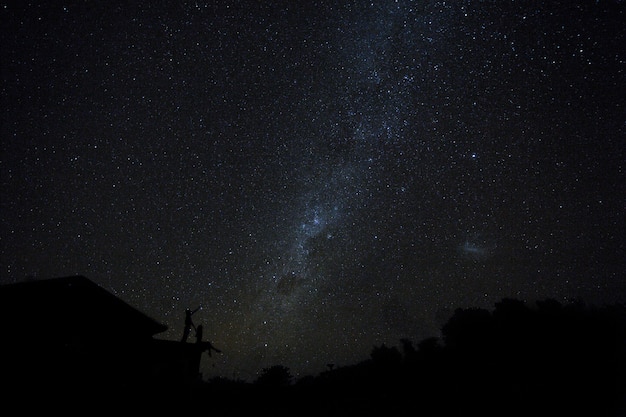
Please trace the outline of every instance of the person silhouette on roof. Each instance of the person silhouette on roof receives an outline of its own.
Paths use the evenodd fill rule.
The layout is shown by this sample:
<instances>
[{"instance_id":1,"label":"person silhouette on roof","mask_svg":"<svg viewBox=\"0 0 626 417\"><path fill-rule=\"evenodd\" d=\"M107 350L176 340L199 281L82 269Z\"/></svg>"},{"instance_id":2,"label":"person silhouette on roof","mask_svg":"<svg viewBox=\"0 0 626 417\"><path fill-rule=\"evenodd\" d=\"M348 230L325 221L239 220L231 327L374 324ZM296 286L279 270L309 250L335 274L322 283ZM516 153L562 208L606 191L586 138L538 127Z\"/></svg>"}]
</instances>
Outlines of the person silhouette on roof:
<instances>
[{"instance_id":1,"label":"person silhouette on roof","mask_svg":"<svg viewBox=\"0 0 626 417\"><path fill-rule=\"evenodd\" d=\"M190 310L188 307L185 311L185 317L184 330L181 342L186 342L189 336L192 326L196 331L196 328L193 322L192 317L201 307L200 306L195 309L196 310Z\"/></svg>"},{"instance_id":2,"label":"person silhouette on roof","mask_svg":"<svg viewBox=\"0 0 626 417\"><path fill-rule=\"evenodd\" d=\"M203 336L203 327L202 325L198 325L196 329L196 345L200 347L201 352L207 351L208 355L212 357L211 352L214 351L217 353L221 353L221 350L218 349L213 346L210 342L202 340Z\"/></svg>"}]
</instances>

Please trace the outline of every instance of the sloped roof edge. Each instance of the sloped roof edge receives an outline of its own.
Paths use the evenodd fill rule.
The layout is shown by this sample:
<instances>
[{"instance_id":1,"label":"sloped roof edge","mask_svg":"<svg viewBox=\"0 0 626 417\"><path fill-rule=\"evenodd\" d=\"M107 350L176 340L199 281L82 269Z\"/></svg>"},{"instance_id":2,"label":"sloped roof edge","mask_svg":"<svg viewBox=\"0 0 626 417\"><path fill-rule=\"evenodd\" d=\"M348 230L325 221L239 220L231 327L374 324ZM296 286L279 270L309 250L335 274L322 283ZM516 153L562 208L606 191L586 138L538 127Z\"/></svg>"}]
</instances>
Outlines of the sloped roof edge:
<instances>
[{"instance_id":1,"label":"sloped roof edge","mask_svg":"<svg viewBox=\"0 0 626 417\"><path fill-rule=\"evenodd\" d=\"M98 305L93 305L85 300L74 300L86 308L97 308L101 303L112 309L116 310L135 323L140 325L142 330L153 335L167 331L167 326L160 323L84 276L80 275L69 276L19 282L0 286L0 303L14 303L21 297L27 301L29 294L37 293L41 294L58 295L77 297L83 296L90 297L91 301L100 300ZM27 303L23 308L32 308Z\"/></svg>"}]
</instances>

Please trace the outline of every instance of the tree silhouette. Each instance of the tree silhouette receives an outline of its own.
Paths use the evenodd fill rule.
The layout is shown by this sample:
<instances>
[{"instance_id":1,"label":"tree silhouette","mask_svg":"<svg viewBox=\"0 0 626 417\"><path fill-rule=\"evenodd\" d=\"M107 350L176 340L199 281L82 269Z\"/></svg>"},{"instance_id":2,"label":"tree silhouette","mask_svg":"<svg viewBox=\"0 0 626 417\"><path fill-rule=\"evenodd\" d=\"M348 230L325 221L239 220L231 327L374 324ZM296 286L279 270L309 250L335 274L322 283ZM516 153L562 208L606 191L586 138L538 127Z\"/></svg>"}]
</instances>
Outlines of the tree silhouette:
<instances>
[{"instance_id":1,"label":"tree silhouette","mask_svg":"<svg viewBox=\"0 0 626 417\"><path fill-rule=\"evenodd\" d=\"M417 354L417 351L413 345L413 343L410 339L404 338L400 340L400 341L402 345L402 352L404 356L405 360L413 360Z\"/></svg>"},{"instance_id":2,"label":"tree silhouette","mask_svg":"<svg viewBox=\"0 0 626 417\"><path fill-rule=\"evenodd\" d=\"M268 368L264 368L261 373L259 377L255 380L255 384L268 387L284 387L290 385L292 378L289 368L281 365L275 365Z\"/></svg>"},{"instance_id":3,"label":"tree silhouette","mask_svg":"<svg viewBox=\"0 0 626 417\"><path fill-rule=\"evenodd\" d=\"M379 367L390 368L396 367L400 365L402 361L402 355L399 350L395 347L387 347L384 343L379 347L374 347L371 353L371 357L375 365Z\"/></svg>"},{"instance_id":4,"label":"tree silhouette","mask_svg":"<svg viewBox=\"0 0 626 417\"><path fill-rule=\"evenodd\" d=\"M589 308L579 301L564 306L554 300L539 301L533 309L520 300L504 299L495 305L494 313L481 309L458 309L442 329L446 355L446 371L451 382L447 387L450 396L457 398L457 404L463 404L464 409L451 407L451 414L474 408L483 412L507 409L513 404L520 404L516 412L520 414L565 415L611 415L609 411L625 387L619 380L625 376L624 357L626 351L623 307Z\"/></svg>"},{"instance_id":5,"label":"tree silhouette","mask_svg":"<svg viewBox=\"0 0 626 417\"><path fill-rule=\"evenodd\" d=\"M293 384L289 368L279 365L263 369L254 383L221 383L213 380L205 393L212 395L214 415L248 415L253 414L325 416L362 415L416 415L425 416L492 415L523 416L572 415L617 416L626 406L620 399L626 398L626 309L621 305L598 308L590 307L579 301L566 305L550 299L531 304L513 299L501 299L492 311L475 308L457 309L442 328L442 338L431 337L414 344L410 339L401 339L397 347L385 344L374 346L368 358L351 365L330 367L316 376L307 376Z\"/></svg>"},{"instance_id":6,"label":"tree silhouette","mask_svg":"<svg viewBox=\"0 0 626 417\"><path fill-rule=\"evenodd\" d=\"M470 348L478 344L482 345L488 339L492 329L492 319L491 314L488 310L475 308L463 309L459 308L442 328L442 333L445 343L448 348Z\"/></svg>"}]
</instances>

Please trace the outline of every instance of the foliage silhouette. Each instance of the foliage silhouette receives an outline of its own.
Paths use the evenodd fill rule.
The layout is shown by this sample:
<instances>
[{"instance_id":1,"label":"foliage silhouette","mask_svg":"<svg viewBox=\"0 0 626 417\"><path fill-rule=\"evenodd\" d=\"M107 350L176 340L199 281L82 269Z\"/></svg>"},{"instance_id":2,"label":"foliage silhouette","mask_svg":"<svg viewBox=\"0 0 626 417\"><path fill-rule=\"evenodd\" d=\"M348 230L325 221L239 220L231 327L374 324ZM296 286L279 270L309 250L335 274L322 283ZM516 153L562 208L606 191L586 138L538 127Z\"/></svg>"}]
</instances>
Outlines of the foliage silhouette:
<instances>
[{"instance_id":1,"label":"foliage silhouette","mask_svg":"<svg viewBox=\"0 0 626 417\"><path fill-rule=\"evenodd\" d=\"M420 415L427 416L488 415L532 416L573 415L617 416L624 411L626 341L626 316L624 305L592 307L578 301L565 305L549 298L530 306L520 300L504 299L497 303L493 311L474 308L457 309L442 328L442 337L422 340L416 347L410 339L400 339L401 349L383 344L372 349L370 358L349 366L335 367L316 376L306 376L284 392L283 400L265 404L268 412L302 415Z\"/></svg>"},{"instance_id":2,"label":"foliage silhouette","mask_svg":"<svg viewBox=\"0 0 626 417\"><path fill-rule=\"evenodd\" d=\"M387 347L384 343L379 347L374 347L371 353L371 357L373 361L377 368L386 369L392 369L396 368L400 366L402 362L402 355L399 350L395 347Z\"/></svg>"},{"instance_id":3,"label":"foliage silhouette","mask_svg":"<svg viewBox=\"0 0 626 417\"><path fill-rule=\"evenodd\" d=\"M268 368L263 369L260 376L256 379L255 384L264 386L269 387L285 387L291 384L292 377L289 368L281 365L275 365Z\"/></svg>"}]
</instances>

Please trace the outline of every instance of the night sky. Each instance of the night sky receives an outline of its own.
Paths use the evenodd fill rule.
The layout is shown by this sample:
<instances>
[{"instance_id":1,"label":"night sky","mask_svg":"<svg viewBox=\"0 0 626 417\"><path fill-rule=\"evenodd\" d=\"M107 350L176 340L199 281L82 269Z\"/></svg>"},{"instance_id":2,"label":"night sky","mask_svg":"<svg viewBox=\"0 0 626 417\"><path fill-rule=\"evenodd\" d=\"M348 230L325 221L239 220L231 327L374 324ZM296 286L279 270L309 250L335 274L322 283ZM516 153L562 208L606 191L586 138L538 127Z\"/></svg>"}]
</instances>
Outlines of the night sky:
<instances>
[{"instance_id":1,"label":"night sky","mask_svg":"<svg viewBox=\"0 0 626 417\"><path fill-rule=\"evenodd\" d=\"M0 1L0 139L0 284L81 274L170 328L158 338L181 339L185 308L203 307L194 317L208 339L224 353L203 359L203 374L252 379L264 366L286 365L295 376L324 371L328 362L346 366L367 358L373 346L435 336L456 307L489 307L506 296L523 300L580 298L589 303L626 302L626 3L622 1L414 1L245 1L43 2Z\"/></svg>"}]
</instances>

